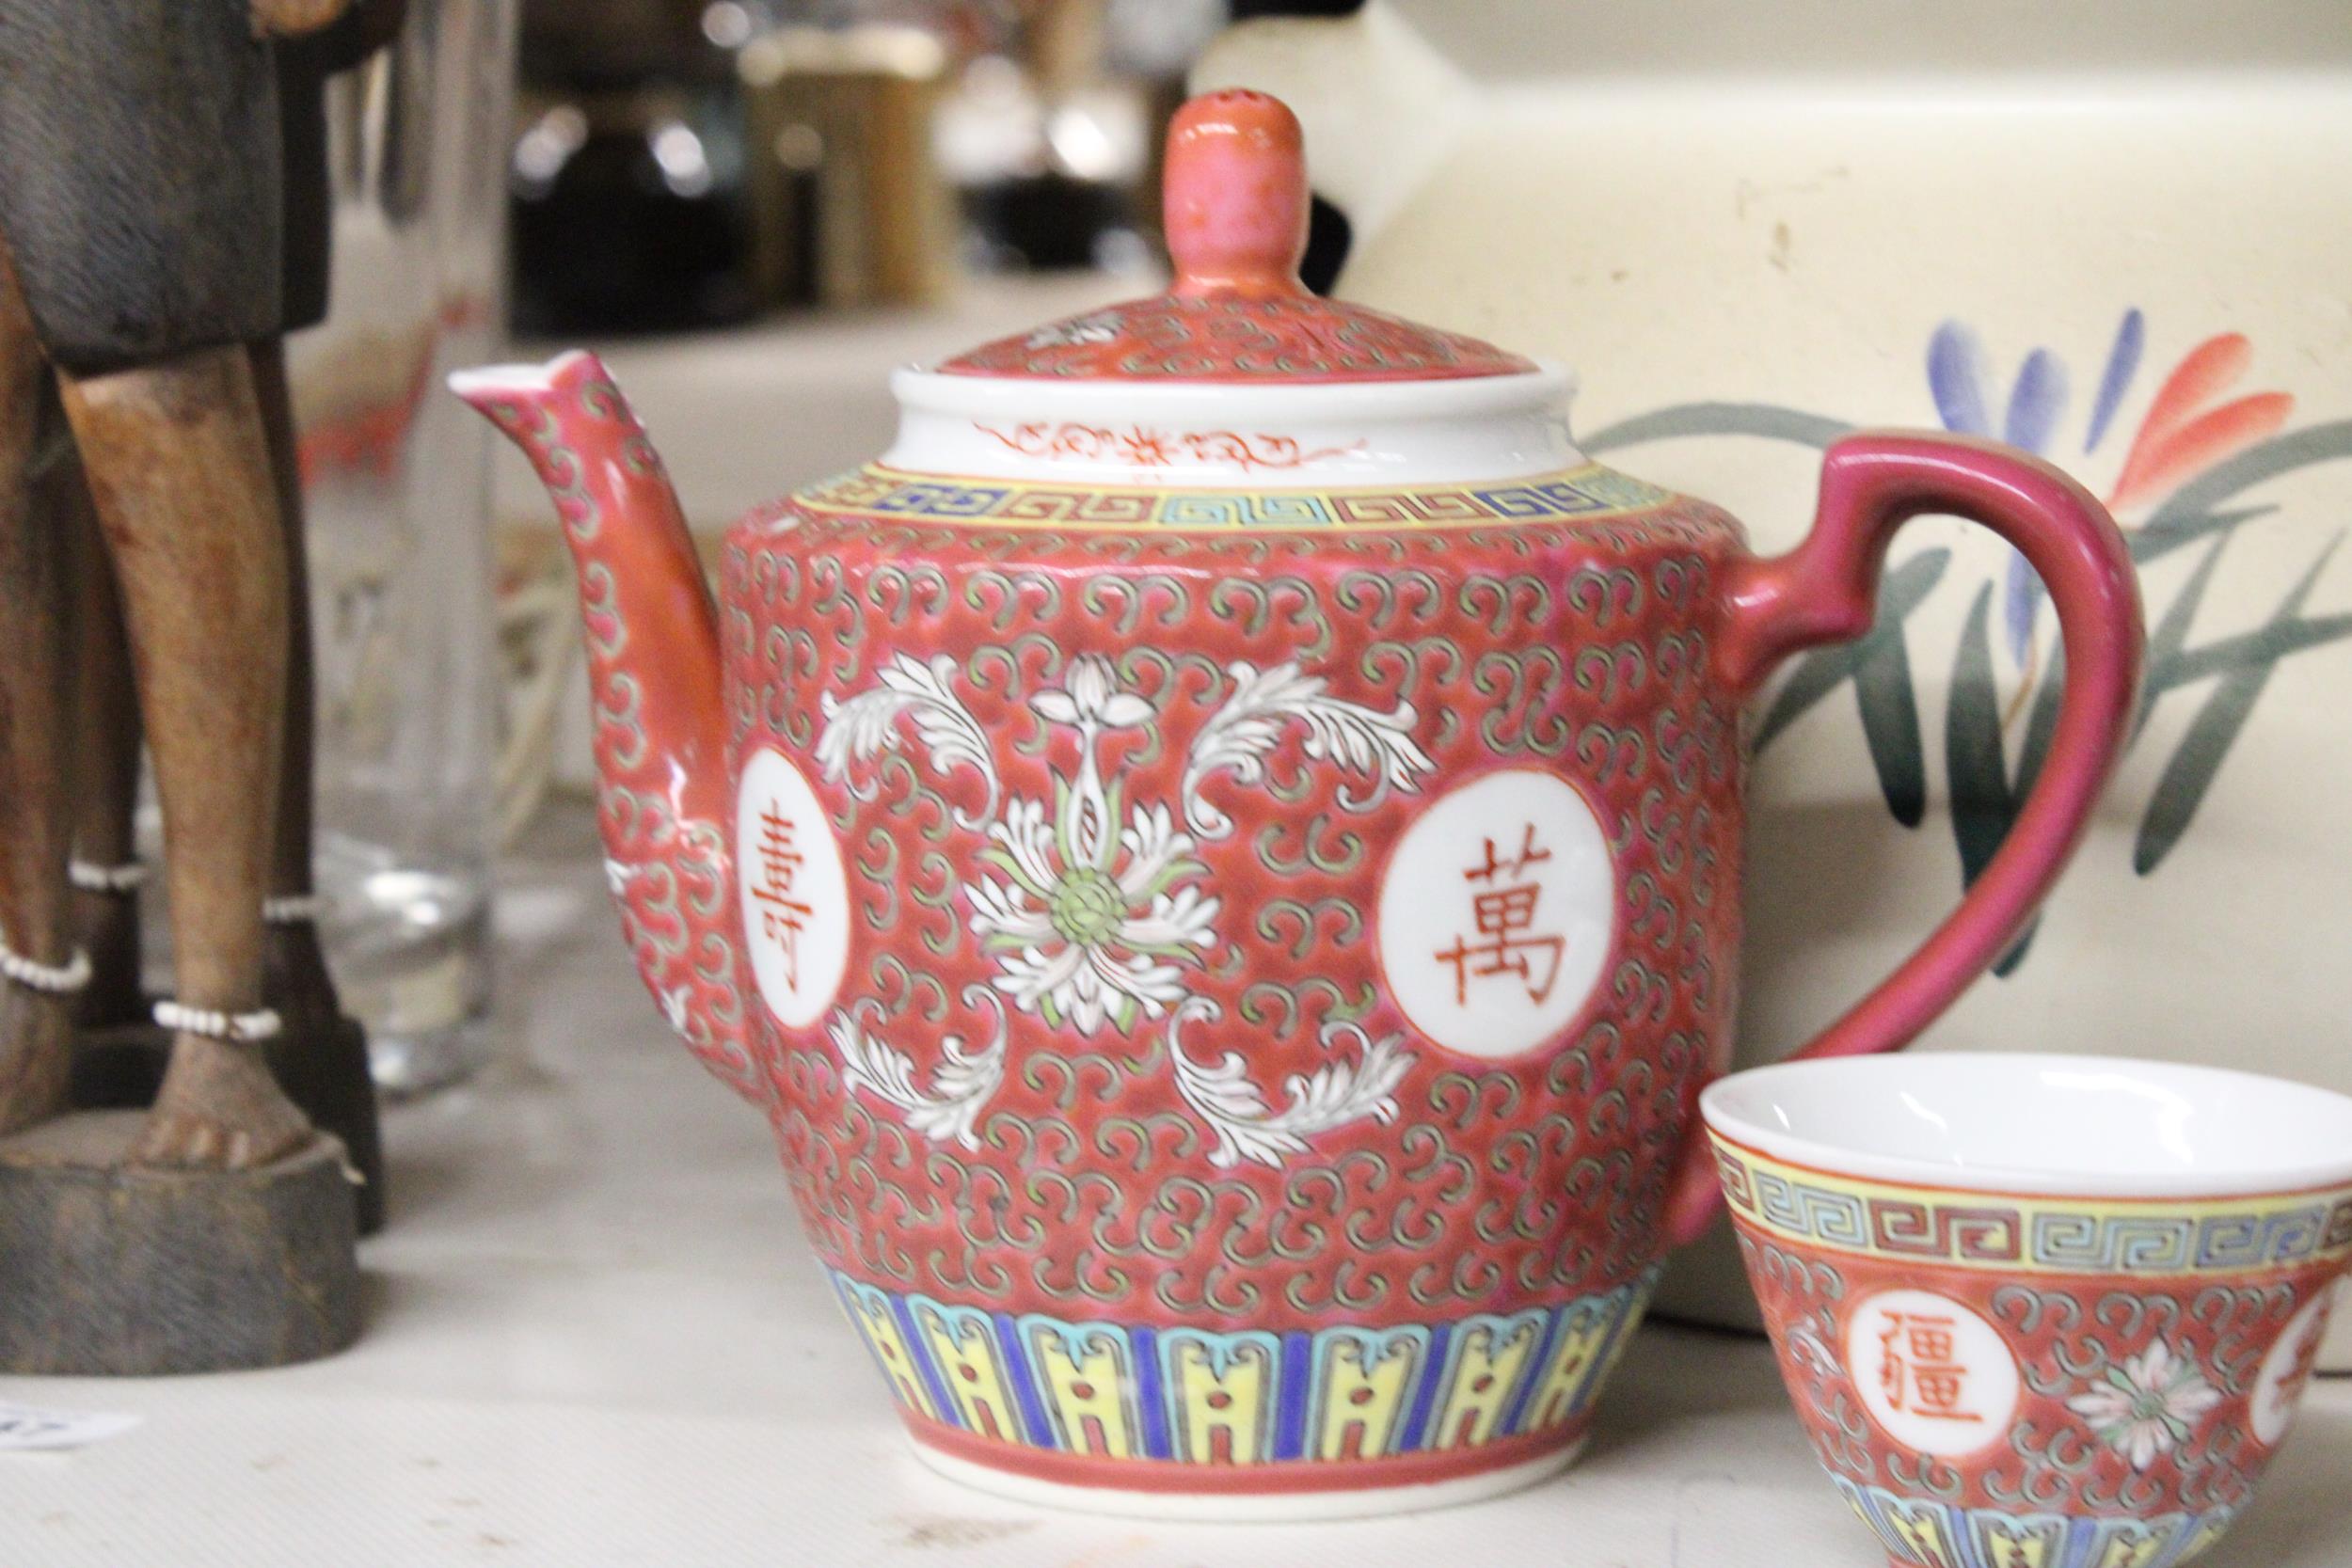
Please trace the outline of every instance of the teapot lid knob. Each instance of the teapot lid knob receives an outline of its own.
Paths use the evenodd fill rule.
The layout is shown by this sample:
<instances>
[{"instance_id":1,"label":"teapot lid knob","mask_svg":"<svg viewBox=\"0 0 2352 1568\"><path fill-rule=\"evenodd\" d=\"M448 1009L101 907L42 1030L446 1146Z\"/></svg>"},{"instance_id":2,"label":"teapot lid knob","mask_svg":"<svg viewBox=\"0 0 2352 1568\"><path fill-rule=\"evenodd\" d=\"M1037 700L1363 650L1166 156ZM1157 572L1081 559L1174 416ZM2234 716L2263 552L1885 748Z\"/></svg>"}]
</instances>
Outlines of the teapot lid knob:
<instances>
[{"instance_id":1,"label":"teapot lid knob","mask_svg":"<svg viewBox=\"0 0 2352 1568\"><path fill-rule=\"evenodd\" d=\"M1107 306L990 342L935 364L937 373L1057 382L1295 384L1438 380L1524 374L1539 369L1533 361L1476 339L1420 325L1308 292L1297 273L1307 242L1311 202L1299 121L1280 101L1257 91L1225 90L1194 98L1178 110L1169 127L1164 170L1165 229L1176 279L1166 293Z\"/></svg>"},{"instance_id":2,"label":"teapot lid knob","mask_svg":"<svg viewBox=\"0 0 2352 1568\"><path fill-rule=\"evenodd\" d=\"M1297 271L1307 243L1310 201L1301 127L1291 110L1272 95L1232 88L1193 98L1179 109L1168 130L1164 176L1164 228L1176 276L1171 293L1191 297L1227 292L1256 297L1305 294Z\"/></svg>"}]
</instances>

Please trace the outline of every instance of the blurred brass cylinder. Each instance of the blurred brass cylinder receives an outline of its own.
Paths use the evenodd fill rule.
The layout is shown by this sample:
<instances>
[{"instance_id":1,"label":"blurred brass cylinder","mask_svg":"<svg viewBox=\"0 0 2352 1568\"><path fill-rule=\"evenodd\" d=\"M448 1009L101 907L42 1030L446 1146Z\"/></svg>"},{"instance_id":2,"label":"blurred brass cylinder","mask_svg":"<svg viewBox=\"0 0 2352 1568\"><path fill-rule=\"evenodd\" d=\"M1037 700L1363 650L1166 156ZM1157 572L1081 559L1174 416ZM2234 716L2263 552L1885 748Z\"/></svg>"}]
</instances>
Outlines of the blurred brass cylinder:
<instances>
[{"instance_id":1,"label":"blurred brass cylinder","mask_svg":"<svg viewBox=\"0 0 2352 1568\"><path fill-rule=\"evenodd\" d=\"M785 27L745 44L739 58L747 115L747 187L755 288L767 304L814 303L831 307L929 303L943 294L952 279L956 223L951 195L931 152L932 119L945 80L946 55L936 40L915 29L875 25L834 30Z\"/></svg>"}]
</instances>

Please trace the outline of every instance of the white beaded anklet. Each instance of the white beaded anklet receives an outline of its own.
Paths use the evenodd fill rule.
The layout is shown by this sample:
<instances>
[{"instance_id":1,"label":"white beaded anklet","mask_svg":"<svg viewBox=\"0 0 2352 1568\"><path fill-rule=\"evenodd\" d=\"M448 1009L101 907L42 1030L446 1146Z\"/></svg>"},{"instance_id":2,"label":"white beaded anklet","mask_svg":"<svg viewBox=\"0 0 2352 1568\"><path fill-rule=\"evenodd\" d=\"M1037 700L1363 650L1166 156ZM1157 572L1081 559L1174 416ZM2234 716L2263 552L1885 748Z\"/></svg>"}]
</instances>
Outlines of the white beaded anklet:
<instances>
[{"instance_id":1,"label":"white beaded anklet","mask_svg":"<svg viewBox=\"0 0 2352 1568\"><path fill-rule=\"evenodd\" d=\"M114 865L103 865L74 858L69 863L69 879L72 886L79 891L106 894L126 894L137 889L149 879L150 868L145 863L135 861Z\"/></svg>"},{"instance_id":2,"label":"white beaded anklet","mask_svg":"<svg viewBox=\"0 0 2352 1568\"><path fill-rule=\"evenodd\" d=\"M262 918L266 924L280 926L312 924L330 910L331 902L324 894L311 894L274 895L265 898L262 905Z\"/></svg>"},{"instance_id":3,"label":"white beaded anklet","mask_svg":"<svg viewBox=\"0 0 2352 1568\"><path fill-rule=\"evenodd\" d=\"M275 1009L263 1008L239 1014L190 1006L171 999L156 1002L151 1012L155 1023L169 1030L235 1043L250 1043L273 1038L281 1032L281 1021Z\"/></svg>"},{"instance_id":4,"label":"white beaded anklet","mask_svg":"<svg viewBox=\"0 0 2352 1568\"><path fill-rule=\"evenodd\" d=\"M91 963L86 951L77 948L64 965L48 965L20 955L0 942L0 975L28 990L53 996L72 995L84 990L91 978Z\"/></svg>"}]
</instances>

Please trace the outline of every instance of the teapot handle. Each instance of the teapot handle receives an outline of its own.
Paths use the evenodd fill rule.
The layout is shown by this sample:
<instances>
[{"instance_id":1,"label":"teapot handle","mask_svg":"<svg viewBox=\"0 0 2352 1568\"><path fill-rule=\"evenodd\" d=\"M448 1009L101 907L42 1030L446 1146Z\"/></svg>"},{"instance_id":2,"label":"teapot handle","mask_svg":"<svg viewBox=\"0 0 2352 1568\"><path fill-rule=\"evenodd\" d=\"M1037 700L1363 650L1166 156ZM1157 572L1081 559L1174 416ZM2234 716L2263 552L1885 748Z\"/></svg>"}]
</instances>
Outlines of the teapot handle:
<instances>
[{"instance_id":1,"label":"teapot handle","mask_svg":"<svg viewBox=\"0 0 2352 1568\"><path fill-rule=\"evenodd\" d=\"M1851 640L1870 629L1887 545L1901 524L1923 514L1958 515L1986 527L2016 547L2043 582L2057 610L2065 657L2064 691L2047 760L2000 848L1951 913L1897 970L1795 1055L1813 1058L1899 1049L1938 1017L2020 935L2086 831L2091 809L2119 761L2132 726L2145 638L2137 583L2125 543L2105 507L2071 478L2038 458L1993 443L1937 434L1874 432L1843 437L1825 453L1815 523L1808 536L1786 556L1740 561L1728 573L1716 653L1716 672L1732 690L1748 695L1785 657L1810 646ZM1707 1137L1692 1116L1668 1196L1667 1226L1673 1245L1691 1242L1707 1229L1720 1198Z\"/></svg>"}]
</instances>

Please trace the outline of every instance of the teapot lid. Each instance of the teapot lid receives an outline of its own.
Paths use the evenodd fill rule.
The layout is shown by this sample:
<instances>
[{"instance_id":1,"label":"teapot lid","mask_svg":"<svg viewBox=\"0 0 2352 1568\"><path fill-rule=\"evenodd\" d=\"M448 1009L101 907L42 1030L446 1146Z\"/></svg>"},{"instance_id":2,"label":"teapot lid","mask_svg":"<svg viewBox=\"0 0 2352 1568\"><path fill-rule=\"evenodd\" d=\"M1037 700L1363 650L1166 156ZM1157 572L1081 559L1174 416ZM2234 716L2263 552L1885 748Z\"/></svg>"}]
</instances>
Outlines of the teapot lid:
<instances>
[{"instance_id":1,"label":"teapot lid","mask_svg":"<svg viewBox=\"0 0 2352 1568\"><path fill-rule=\"evenodd\" d=\"M1194 98L1181 108L1168 128L1164 178L1164 223L1176 280L1165 294L1111 306L980 346L933 367L943 374L1060 381L1255 383L1332 383L1451 380L1525 373L1538 368L1533 361L1477 340L1310 293L1297 274L1308 233L1309 196L1301 127L1288 107L1268 94L1228 89Z\"/></svg>"}]
</instances>

